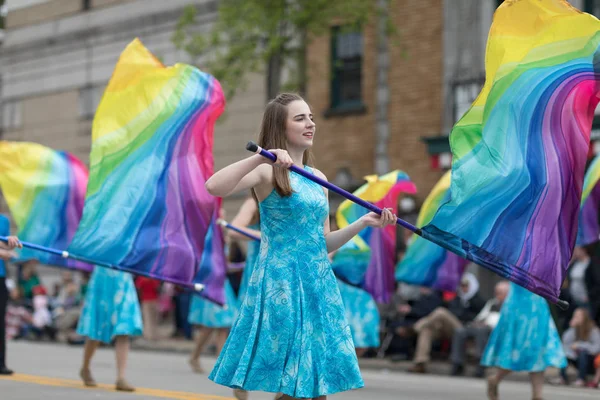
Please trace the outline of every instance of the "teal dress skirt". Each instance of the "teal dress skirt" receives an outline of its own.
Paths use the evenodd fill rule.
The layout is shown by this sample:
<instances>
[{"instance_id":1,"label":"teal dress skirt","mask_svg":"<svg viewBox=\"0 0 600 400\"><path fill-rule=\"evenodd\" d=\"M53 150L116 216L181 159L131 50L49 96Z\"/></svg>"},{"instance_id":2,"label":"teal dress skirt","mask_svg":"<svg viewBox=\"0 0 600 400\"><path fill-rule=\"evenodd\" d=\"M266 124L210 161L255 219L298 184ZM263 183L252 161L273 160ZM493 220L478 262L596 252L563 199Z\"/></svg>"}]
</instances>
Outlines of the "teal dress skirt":
<instances>
[{"instance_id":1,"label":"teal dress skirt","mask_svg":"<svg viewBox=\"0 0 600 400\"><path fill-rule=\"evenodd\" d=\"M82 311L79 320L77 328L77 334L88 337L89 339L109 343L117 336L123 335L128 336L140 336L143 332L143 325L137 293L131 274L102 267L96 266L89 282Z\"/></svg>"},{"instance_id":2,"label":"teal dress skirt","mask_svg":"<svg viewBox=\"0 0 600 400\"><path fill-rule=\"evenodd\" d=\"M224 287L225 293L225 306L223 307L215 303L205 299L197 295L193 295L188 316L188 323L198 325L210 328L230 328L237 317L238 311L238 302L233 289L228 279L226 278Z\"/></svg>"},{"instance_id":3,"label":"teal dress skirt","mask_svg":"<svg viewBox=\"0 0 600 400\"><path fill-rule=\"evenodd\" d=\"M380 343L379 329L380 325L380 315L376 303L370 294L361 288L351 285L339 279L338 284L345 308L346 317L349 323L351 330L353 342L356 348L374 348L379 347Z\"/></svg>"},{"instance_id":4,"label":"teal dress skirt","mask_svg":"<svg viewBox=\"0 0 600 400\"><path fill-rule=\"evenodd\" d=\"M371 295L366 291L357 285L363 282L367 270L370 257L340 257L342 254L337 254L333 261L333 270L338 279L338 285L343 301L347 320L351 329L353 341L356 348L364 348L379 347L380 343L379 329L380 327L380 314L376 303ZM340 252L344 250L343 246Z\"/></svg>"},{"instance_id":5,"label":"teal dress skirt","mask_svg":"<svg viewBox=\"0 0 600 400\"><path fill-rule=\"evenodd\" d=\"M247 291L248 285L252 274L259 254L260 245L260 241L250 240L247 245L246 263L243 271L242 278L239 289L238 299L240 304L242 303L244 298ZM254 224L247 227L254 230L260 230L259 224Z\"/></svg>"},{"instance_id":6,"label":"teal dress skirt","mask_svg":"<svg viewBox=\"0 0 600 400\"><path fill-rule=\"evenodd\" d=\"M279 392L295 398L312 398L363 387L354 345L337 282L328 259L323 226L328 214L328 202L321 186L294 173L289 173L293 193L287 197L281 197L275 190L259 204L261 224L261 238L260 253L237 319L209 378L220 385L251 391Z\"/></svg>"},{"instance_id":7,"label":"teal dress skirt","mask_svg":"<svg viewBox=\"0 0 600 400\"><path fill-rule=\"evenodd\" d=\"M503 305L498 323L492 332L481 360L482 365L490 367L497 367L513 371L541 372L549 367L562 368L566 367L567 361L557 329L550 313L549 307L545 299L511 282L509 294Z\"/></svg>"}]
</instances>

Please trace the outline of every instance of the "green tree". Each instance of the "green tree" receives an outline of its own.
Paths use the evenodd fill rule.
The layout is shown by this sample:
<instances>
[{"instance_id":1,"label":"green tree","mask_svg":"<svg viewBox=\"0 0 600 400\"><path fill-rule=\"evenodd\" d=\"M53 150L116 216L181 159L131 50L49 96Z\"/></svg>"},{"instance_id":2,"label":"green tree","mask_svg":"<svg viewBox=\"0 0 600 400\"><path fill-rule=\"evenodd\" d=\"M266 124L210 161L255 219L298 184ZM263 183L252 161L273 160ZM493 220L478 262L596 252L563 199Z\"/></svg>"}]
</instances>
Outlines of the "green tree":
<instances>
[{"instance_id":1,"label":"green tree","mask_svg":"<svg viewBox=\"0 0 600 400\"><path fill-rule=\"evenodd\" d=\"M198 63L199 57L204 56L202 65L221 82L229 99L247 83L247 74L251 72L266 71L266 87L267 99L274 97L282 87L304 93L306 84L306 47L310 39L328 32L332 23L338 22L348 29L355 29L369 22L375 16L386 17L386 31L390 34L394 33L395 29L387 18L387 8L391 0L219 0L218 16L209 34L195 32L197 9L192 5L185 8L172 39L177 48L184 50L191 55L194 63ZM282 72L284 68L292 68L292 81L282 82Z\"/></svg>"},{"instance_id":2,"label":"green tree","mask_svg":"<svg viewBox=\"0 0 600 400\"><path fill-rule=\"evenodd\" d=\"M5 0L0 0L0 30L4 29L4 25L5 23L4 19L5 17L3 13L3 9L5 2Z\"/></svg>"}]
</instances>

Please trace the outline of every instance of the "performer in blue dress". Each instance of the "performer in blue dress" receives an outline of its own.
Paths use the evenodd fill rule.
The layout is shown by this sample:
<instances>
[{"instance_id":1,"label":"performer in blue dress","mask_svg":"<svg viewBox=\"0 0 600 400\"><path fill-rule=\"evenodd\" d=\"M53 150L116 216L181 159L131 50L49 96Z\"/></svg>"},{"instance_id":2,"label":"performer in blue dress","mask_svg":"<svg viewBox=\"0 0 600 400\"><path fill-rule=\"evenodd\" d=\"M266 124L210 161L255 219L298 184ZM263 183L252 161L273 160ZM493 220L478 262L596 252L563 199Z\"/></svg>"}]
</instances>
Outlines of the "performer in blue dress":
<instances>
[{"instance_id":1,"label":"performer in blue dress","mask_svg":"<svg viewBox=\"0 0 600 400\"><path fill-rule=\"evenodd\" d=\"M488 396L490 400L498 400L498 386L502 379L512 371L529 371L532 387L532 399L537 400L542 398L543 376L545 369L549 367L562 368L566 367L567 362L560 338L553 320L546 300L511 282L509 294L502 307L498 324L492 332L480 364L487 367L498 367L497 373L488 378Z\"/></svg>"},{"instance_id":2,"label":"performer in blue dress","mask_svg":"<svg viewBox=\"0 0 600 400\"><path fill-rule=\"evenodd\" d=\"M339 264L334 261L332 265L334 273L338 279L338 285L345 309L347 319L352 333L352 337L358 358L362 356L370 348L378 348L380 343L379 333L380 317L377 305L372 296L358 285L364 278L368 265L364 265L364 268L358 269Z\"/></svg>"},{"instance_id":3,"label":"performer in blue dress","mask_svg":"<svg viewBox=\"0 0 600 400\"><path fill-rule=\"evenodd\" d=\"M199 296L195 295L192 298L188 320L190 324L197 326L197 331L195 339L195 346L189 361L193 371L197 373L204 373L204 369L200 366L200 356L206 344L213 334L216 333L217 355L219 354L224 344L230 329L233 324L238 313L238 300L230 283L228 278L225 278L225 306L223 307Z\"/></svg>"},{"instance_id":4,"label":"performer in blue dress","mask_svg":"<svg viewBox=\"0 0 600 400\"><path fill-rule=\"evenodd\" d=\"M198 328L195 340L195 346L189 361L193 371L197 373L203 373L204 371L200 364L200 355L205 345L215 332L217 336L217 355L219 354L238 313L238 301L229 280L226 276L224 285L225 299L225 305L221 306L197 295L193 296L187 321ZM225 247L223 231L219 224L212 223L205 240L205 251L202 257L201 264L214 263L222 263L221 268L226 269L227 260L224 255L229 252ZM215 247L224 253L213 255L215 241L220 241L220 245ZM220 209L220 219L224 214L224 210Z\"/></svg>"},{"instance_id":5,"label":"performer in blue dress","mask_svg":"<svg viewBox=\"0 0 600 400\"><path fill-rule=\"evenodd\" d=\"M234 239L247 241L246 261L238 294L239 304L243 302L254 267L259 254L260 242L249 238L246 236L230 229L227 233L230 238ZM231 225L242 229L250 234L260 238L260 221L257 203L253 197L249 197L242 205L238 213L232 221Z\"/></svg>"},{"instance_id":6,"label":"performer in blue dress","mask_svg":"<svg viewBox=\"0 0 600 400\"><path fill-rule=\"evenodd\" d=\"M364 282L366 273L369 266L372 249L359 253L354 252L342 255L345 250L345 245L340 250L329 254L332 263L332 267L337 279L340 292L343 301L355 348L358 357L362 357L369 348L377 348L380 344L379 330L380 316L377 305L370 293L360 287L360 284ZM337 229L335 218L330 218L330 225L333 229Z\"/></svg>"},{"instance_id":7,"label":"performer in blue dress","mask_svg":"<svg viewBox=\"0 0 600 400\"><path fill-rule=\"evenodd\" d=\"M125 371L129 349L129 336L140 336L143 332L142 318L136 289L131 274L102 267L95 266L86 293L83 309L78 323L77 334L87 337L84 349L83 365L80 371L80 376L86 386L97 386L90 370L90 364L94 354L100 343L109 343L114 340L117 366L117 374L116 389L122 391L134 391L133 387L125 381Z\"/></svg>"},{"instance_id":8,"label":"performer in blue dress","mask_svg":"<svg viewBox=\"0 0 600 400\"><path fill-rule=\"evenodd\" d=\"M257 154L227 167L212 176L205 185L211 194L222 197L253 188L259 203L261 226L261 244L259 257L237 320L209 378L217 383L234 388L237 398L247 398L241 390L257 390L283 394L282 398L302 398L323 399L329 394L360 388L363 384L341 296L327 255L340 247L367 226L382 227L395 223L395 216L387 208L381 215L370 213L345 228L331 233L329 228L327 192L319 185L286 169L295 165L326 180L322 173L308 165L315 129L311 110L299 95L280 94L266 106L258 144L278 156L275 165Z\"/></svg>"}]
</instances>

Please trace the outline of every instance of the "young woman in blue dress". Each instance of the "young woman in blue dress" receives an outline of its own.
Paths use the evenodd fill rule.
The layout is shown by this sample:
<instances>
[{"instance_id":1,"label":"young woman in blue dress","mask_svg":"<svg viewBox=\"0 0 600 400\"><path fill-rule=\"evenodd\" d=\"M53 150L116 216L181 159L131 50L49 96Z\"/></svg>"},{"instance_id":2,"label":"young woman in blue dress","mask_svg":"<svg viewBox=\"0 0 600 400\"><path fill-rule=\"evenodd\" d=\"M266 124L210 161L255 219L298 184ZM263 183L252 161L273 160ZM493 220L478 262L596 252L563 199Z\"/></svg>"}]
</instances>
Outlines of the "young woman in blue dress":
<instances>
[{"instance_id":1,"label":"young woman in blue dress","mask_svg":"<svg viewBox=\"0 0 600 400\"><path fill-rule=\"evenodd\" d=\"M222 197L252 189L258 199L261 223L261 238L260 253L240 312L209 379L235 389L237 398L247 398L246 390L280 393L283 399L303 398L324 399L330 394L360 388L364 385L359 369L351 334L337 283L327 255L340 247L367 226L382 227L395 223L395 216L387 208L380 216L371 212L344 229L333 232L329 228L327 191L317 184L297 174L287 171L292 164L326 180L325 174L310 166L310 153L315 133L315 125L310 107L299 95L281 93L266 106L258 144L276 155L278 159L274 164L261 156L254 155L220 170L207 181L206 186L211 194Z\"/></svg>"}]
</instances>

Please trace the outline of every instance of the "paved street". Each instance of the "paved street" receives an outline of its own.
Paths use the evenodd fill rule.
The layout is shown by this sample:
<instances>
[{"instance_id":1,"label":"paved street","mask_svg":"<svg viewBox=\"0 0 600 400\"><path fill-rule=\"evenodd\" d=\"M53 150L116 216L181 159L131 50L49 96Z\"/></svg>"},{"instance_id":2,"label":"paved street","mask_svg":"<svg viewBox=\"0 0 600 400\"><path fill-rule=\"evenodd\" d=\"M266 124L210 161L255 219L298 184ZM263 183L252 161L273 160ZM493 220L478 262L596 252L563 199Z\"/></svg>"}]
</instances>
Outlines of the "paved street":
<instances>
[{"instance_id":1,"label":"paved street","mask_svg":"<svg viewBox=\"0 0 600 400\"><path fill-rule=\"evenodd\" d=\"M0 378L0 400L11 400L62 399L66 400L93 399L121 400L150 399L212 400L231 399L231 391L209 381L205 375L196 375L190 372L184 355L145 351L131 352L128 372L130 382L139 388L134 394L118 393L111 388L114 381L114 354L112 349L100 349L94 361L93 370L96 379L101 385L96 389L84 389L77 376L83 348L62 345L25 342L9 342L9 365L19 373L12 377ZM460 379L441 376L417 376L404 373L375 370L364 370L363 375L367 386L362 390L331 396L333 400L341 399L358 400L370 399L393 400L418 400L423 399L466 400L485 399L484 381L468 378ZM596 390L561 388L546 386L545 400L572 399L598 399L600 393ZM501 388L502 399L518 400L531 398L528 383L511 381L504 384ZM271 395L263 393L251 394L251 400L273 399ZM214 362L212 358L205 361L205 367L210 368Z\"/></svg>"}]
</instances>

